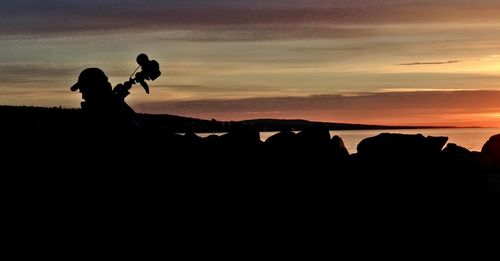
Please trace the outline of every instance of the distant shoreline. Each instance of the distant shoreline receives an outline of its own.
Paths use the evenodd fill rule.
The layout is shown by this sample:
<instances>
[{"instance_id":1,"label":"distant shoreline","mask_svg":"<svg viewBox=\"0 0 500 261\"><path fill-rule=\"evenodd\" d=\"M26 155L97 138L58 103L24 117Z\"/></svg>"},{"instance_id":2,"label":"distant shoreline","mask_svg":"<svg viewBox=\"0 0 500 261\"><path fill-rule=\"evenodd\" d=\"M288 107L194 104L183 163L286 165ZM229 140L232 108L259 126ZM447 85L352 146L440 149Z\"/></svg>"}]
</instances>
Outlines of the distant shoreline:
<instances>
[{"instance_id":1,"label":"distant shoreline","mask_svg":"<svg viewBox=\"0 0 500 261\"><path fill-rule=\"evenodd\" d=\"M500 128L490 127L412 127L392 128L388 127L390 128L372 129L329 129L329 131L387 131L408 130L432 130L437 129L435 130L444 129L500 129ZM195 133L202 134L223 134L228 133L223 131L221 132L206 132L200 131L202 132L197 132ZM261 132L280 132L280 130L274 130L266 131L268 130L264 131L258 131ZM300 130L294 130L294 132L300 132Z\"/></svg>"},{"instance_id":2,"label":"distant shoreline","mask_svg":"<svg viewBox=\"0 0 500 261\"><path fill-rule=\"evenodd\" d=\"M394 126L342 123L309 121L305 120L267 119L258 119L239 121L228 121L208 120L165 114L153 114L137 113L137 119L149 126L164 129L173 132L216 133L225 133L235 128L249 128L261 132L277 132L286 130L293 131L301 131L313 125L322 125L326 127L331 131L381 130L402 130L425 129L479 128L484 127L428 126ZM81 116L81 109L76 109L53 107L19 106L12 106L0 105L0 114L6 118L15 119L15 123L39 123L45 121L48 123L59 119L62 121L69 119L74 120Z\"/></svg>"}]
</instances>

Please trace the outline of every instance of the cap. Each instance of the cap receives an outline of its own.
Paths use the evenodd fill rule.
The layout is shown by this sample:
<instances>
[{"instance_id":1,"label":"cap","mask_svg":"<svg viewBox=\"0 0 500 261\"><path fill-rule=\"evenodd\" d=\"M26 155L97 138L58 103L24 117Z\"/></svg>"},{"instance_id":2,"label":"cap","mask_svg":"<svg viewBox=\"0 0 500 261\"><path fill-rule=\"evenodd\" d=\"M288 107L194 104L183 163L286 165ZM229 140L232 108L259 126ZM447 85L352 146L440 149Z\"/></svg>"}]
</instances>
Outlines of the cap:
<instances>
[{"instance_id":1,"label":"cap","mask_svg":"<svg viewBox=\"0 0 500 261\"><path fill-rule=\"evenodd\" d=\"M102 70L98 68L87 68L80 73L77 83L76 83L72 86L71 86L70 90L74 92L82 88L83 87L97 85L101 84L108 81L108 78Z\"/></svg>"}]
</instances>

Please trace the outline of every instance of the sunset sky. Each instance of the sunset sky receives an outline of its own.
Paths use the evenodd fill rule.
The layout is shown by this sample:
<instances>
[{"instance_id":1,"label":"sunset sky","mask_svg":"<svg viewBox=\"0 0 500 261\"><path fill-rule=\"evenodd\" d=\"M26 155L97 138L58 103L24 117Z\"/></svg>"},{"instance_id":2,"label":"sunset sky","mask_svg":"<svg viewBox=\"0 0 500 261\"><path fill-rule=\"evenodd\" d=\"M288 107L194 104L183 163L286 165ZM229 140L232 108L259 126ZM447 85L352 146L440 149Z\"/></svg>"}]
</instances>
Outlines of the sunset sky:
<instances>
[{"instance_id":1,"label":"sunset sky","mask_svg":"<svg viewBox=\"0 0 500 261\"><path fill-rule=\"evenodd\" d=\"M151 84L151 94L147 95L137 87L126 101L139 112L175 114L209 119L234 120L261 118L281 118L373 124L408 125L500 126L500 0L198 0L150 0L146 1L114 0L18 0L0 2L0 104L78 107L82 96L69 90L81 71L88 67L99 67L107 73L112 84L124 83L136 67L135 58L142 51L161 64L163 76Z\"/></svg>"}]
</instances>

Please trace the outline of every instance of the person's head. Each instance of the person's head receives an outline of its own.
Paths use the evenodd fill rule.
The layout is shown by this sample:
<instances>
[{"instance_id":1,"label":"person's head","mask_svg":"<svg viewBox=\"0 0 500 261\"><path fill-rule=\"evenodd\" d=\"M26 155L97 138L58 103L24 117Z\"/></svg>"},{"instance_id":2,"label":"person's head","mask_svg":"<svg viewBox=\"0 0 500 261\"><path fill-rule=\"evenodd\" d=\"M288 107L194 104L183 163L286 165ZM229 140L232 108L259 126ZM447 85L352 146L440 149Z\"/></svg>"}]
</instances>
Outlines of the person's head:
<instances>
[{"instance_id":1,"label":"person's head","mask_svg":"<svg viewBox=\"0 0 500 261\"><path fill-rule=\"evenodd\" d=\"M95 100L105 99L112 94L112 85L108 82L108 78L103 71L98 68L87 68L80 73L78 80L78 82L71 87L71 91L75 91L79 90L82 94L82 98L86 100L91 102Z\"/></svg>"}]
</instances>

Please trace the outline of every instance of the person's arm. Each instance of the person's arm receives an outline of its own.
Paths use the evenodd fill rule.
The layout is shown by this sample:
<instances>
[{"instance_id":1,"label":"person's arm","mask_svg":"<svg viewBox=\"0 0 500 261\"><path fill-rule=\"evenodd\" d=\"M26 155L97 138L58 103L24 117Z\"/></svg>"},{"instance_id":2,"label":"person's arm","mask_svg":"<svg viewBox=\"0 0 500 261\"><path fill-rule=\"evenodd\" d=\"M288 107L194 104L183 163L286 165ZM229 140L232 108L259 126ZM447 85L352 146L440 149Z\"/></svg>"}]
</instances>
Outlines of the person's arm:
<instances>
[{"instance_id":1,"label":"person's arm","mask_svg":"<svg viewBox=\"0 0 500 261\"><path fill-rule=\"evenodd\" d=\"M129 90L131 89L132 85L133 84L129 81L128 81L123 84L120 84L116 85L113 89L113 94L118 98L124 99L130 94Z\"/></svg>"}]
</instances>

